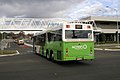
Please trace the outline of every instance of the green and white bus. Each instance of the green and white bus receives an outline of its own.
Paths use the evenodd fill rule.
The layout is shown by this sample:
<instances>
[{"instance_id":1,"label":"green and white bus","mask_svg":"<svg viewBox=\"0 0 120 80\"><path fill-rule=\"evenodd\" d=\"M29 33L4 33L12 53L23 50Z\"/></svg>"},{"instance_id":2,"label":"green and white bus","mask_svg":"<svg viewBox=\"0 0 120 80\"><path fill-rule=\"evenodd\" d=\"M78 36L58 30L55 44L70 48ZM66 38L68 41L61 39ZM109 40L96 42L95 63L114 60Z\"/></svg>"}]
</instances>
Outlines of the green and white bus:
<instances>
[{"instance_id":1,"label":"green and white bus","mask_svg":"<svg viewBox=\"0 0 120 80\"><path fill-rule=\"evenodd\" d=\"M65 22L67 23L63 23L61 28L57 29L58 30L54 30L42 31L42 32L38 34L33 37L33 48L35 53L38 54L39 54L46 57L46 58L50 60L60 61L64 61L81 60L94 60L94 41L93 32L93 28L91 24L81 23L67 22L69 23Z\"/></svg>"}]
</instances>

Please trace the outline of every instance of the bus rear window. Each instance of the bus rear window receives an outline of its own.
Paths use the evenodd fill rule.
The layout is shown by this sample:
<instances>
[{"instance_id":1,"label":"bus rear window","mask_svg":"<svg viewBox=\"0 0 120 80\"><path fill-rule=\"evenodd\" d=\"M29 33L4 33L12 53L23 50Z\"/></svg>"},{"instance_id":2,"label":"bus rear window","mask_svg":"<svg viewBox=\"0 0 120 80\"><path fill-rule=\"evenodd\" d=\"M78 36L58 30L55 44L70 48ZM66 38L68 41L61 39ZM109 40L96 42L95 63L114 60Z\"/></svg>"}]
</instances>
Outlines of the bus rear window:
<instances>
[{"instance_id":1,"label":"bus rear window","mask_svg":"<svg viewBox=\"0 0 120 80\"><path fill-rule=\"evenodd\" d=\"M87 39L92 39L92 30L65 30L65 39L80 39L82 38Z\"/></svg>"}]
</instances>

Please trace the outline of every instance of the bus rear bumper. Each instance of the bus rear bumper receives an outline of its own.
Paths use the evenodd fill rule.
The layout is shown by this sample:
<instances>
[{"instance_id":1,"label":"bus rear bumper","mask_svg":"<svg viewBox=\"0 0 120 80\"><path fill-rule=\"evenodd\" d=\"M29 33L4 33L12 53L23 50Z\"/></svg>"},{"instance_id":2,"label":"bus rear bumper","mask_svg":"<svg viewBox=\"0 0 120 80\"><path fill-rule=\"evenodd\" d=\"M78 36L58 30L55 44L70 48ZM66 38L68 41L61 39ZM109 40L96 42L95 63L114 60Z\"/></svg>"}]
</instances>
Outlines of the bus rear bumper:
<instances>
[{"instance_id":1,"label":"bus rear bumper","mask_svg":"<svg viewBox=\"0 0 120 80\"><path fill-rule=\"evenodd\" d=\"M94 60L94 56L85 56L83 57L68 57L64 58L63 62L64 61L69 61L78 60L76 61L83 60Z\"/></svg>"},{"instance_id":2,"label":"bus rear bumper","mask_svg":"<svg viewBox=\"0 0 120 80\"><path fill-rule=\"evenodd\" d=\"M94 59L94 56L84 56L84 58L85 60L90 59Z\"/></svg>"}]
</instances>

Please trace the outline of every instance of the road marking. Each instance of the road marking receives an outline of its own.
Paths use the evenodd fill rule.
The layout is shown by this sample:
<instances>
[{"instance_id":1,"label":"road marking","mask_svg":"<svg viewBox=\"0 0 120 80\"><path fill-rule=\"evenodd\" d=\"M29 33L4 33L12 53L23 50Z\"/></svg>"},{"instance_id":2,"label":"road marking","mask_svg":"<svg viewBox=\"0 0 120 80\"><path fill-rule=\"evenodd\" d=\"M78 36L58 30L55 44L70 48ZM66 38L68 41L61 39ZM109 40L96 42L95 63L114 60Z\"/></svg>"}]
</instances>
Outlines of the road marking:
<instances>
[{"instance_id":1,"label":"road marking","mask_svg":"<svg viewBox=\"0 0 120 80\"><path fill-rule=\"evenodd\" d=\"M17 49L16 51L18 56L18 54L20 54Z\"/></svg>"},{"instance_id":2,"label":"road marking","mask_svg":"<svg viewBox=\"0 0 120 80\"><path fill-rule=\"evenodd\" d=\"M33 45L27 43L23 43L28 46L33 47Z\"/></svg>"}]
</instances>

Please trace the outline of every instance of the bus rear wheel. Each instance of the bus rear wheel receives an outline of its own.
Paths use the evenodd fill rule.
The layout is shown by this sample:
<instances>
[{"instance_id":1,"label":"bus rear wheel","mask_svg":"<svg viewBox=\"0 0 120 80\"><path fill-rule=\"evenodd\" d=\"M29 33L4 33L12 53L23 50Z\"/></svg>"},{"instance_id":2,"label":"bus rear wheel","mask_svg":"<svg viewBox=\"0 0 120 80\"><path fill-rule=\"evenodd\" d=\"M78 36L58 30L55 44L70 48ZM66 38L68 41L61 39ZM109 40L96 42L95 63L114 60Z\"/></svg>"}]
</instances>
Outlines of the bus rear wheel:
<instances>
[{"instance_id":1,"label":"bus rear wheel","mask_svg":"<svg viewBox=\"0 0 120 80\"><path fill-rule=\"evenodd\" d=\"M50 59L53 60L54 60L54 54L52 50L50 52Z\"/></svg>"},{"instance_id":2,"label":"bus rear wheel","mask_svg":"<svg viewBox=\"0 0 120 80\"><path fill-rule=\"evenodd\" d=\"M47 60L48 59L50 59L50 57L48 53L46 55Z\"/></svg>"},{"instance_id":3,"label":"bus rear wheel","mask_svg":"<svg viewBox=\"0 0 120 80\"><path fill-rule=\"evenodd\" d=\"M46 58L49 59L50 59L50 57L48 49L46 51Z\"/></svg>"}]
</instances>

